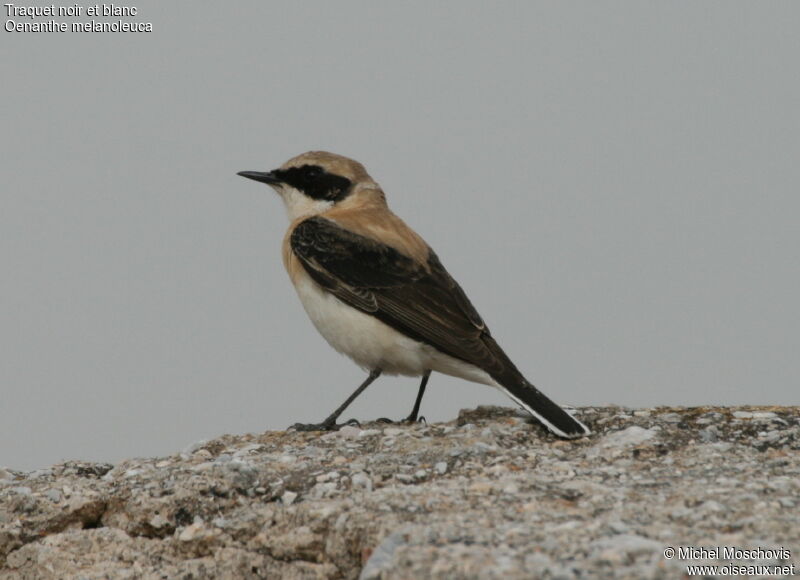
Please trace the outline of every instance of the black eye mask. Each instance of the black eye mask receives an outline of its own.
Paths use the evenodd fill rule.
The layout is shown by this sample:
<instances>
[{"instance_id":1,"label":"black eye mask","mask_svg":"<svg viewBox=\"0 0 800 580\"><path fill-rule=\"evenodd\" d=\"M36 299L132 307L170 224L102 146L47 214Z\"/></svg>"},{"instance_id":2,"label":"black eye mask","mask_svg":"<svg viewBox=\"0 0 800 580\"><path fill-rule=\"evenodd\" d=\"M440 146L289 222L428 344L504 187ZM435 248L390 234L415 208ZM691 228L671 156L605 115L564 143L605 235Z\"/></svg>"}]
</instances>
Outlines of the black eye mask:
<instances>
[{"instance_id":1,"label":"black eye mask","mask_svg":"<svg viewBox=\"0 0 800 580\"><path fill-rule=\"evenodd\" d=\"M283 170L272 171L273 175L285 183L304 193L314 199L338 202L345 198L350 192L352 184L350 180L344 177L326 172L322 167L315 165L306 165Z\"/></svg>"}]
</instances>

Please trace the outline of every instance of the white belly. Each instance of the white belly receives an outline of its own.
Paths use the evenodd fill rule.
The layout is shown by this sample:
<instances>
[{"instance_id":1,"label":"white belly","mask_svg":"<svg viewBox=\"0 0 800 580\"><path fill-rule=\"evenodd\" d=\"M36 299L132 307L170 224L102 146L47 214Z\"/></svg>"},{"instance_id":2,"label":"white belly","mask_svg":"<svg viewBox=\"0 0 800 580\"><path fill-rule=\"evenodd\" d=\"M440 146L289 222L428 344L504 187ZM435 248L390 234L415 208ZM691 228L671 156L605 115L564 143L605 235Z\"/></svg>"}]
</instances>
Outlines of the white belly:
<instances>
[{"instance_id":1,"label":"white belly","mask_svg":"<svg viewBox=\"0 0 800 580\"><path fill-rule=\"evenodd\" d=\"M409 338L372 316L352 308L321 288L307 276L303 275L296 280L296 290L303 305L313 324L331 346L339 352L346 355L366 370L381 369L384 373L412 376L419 376L430 370L493 386L498 386L488 374L474 366L439 352L431 346Z\"/></svg>"}]
</instances>

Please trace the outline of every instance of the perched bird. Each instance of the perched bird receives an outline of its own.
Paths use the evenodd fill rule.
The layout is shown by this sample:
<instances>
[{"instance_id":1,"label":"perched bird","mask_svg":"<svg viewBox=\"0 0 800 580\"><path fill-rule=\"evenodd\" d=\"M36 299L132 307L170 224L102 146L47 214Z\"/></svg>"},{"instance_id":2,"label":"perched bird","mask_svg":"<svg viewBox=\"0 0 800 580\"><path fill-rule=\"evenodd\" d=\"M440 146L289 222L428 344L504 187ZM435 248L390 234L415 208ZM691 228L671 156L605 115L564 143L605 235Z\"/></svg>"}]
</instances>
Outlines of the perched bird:
<instances>
[{"instance_id":1,"label":"perched bird","mask_svg":"<svg viewBox=\"0 0 800 580\"><path fill-rule=\"evenodd\" d=\"M434 371L499 388L558 436L572 438L589 434L589 429L530 384L495 341L478 312L426 242L388 208L384 192L357 161L327 152L311 151L293 158L277 169L268 172L242 171L238 175L270 185L282 198L291 222L282 244L283 262L309 318L329 344L369 372L369 376L342 405L320 424L294 424L297 430L336 430L336 421L345 408L382 373L423 377L408 421L416 421L430 373Z\"/></svg>"}]
</instances>

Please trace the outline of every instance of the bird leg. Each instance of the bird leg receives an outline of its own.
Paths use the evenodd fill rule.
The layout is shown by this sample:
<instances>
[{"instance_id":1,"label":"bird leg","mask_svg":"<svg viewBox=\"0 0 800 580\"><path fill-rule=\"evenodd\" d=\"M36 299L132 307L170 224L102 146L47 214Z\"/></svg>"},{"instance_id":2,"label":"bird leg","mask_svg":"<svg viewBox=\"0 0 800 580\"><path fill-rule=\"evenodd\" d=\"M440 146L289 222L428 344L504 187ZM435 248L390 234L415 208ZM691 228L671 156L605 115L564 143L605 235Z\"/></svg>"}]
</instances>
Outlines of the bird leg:
<instances>
[{"instance_id":1,"label":"bird leg","mask_svg":"<svg viewBox=\"0 0 800 580\"><path fill-rule=\"evenodd\" d=\"M431 371L427 370L423 376L419 388L415 403L411 413L399 423L415 423L418 421L420 405L430 376ZM376 422L387 423L393 423L395 422L387 418L379 418ZM424 417L419 419L424 421Z\"/></svg>"},{"instance_id":2,"label":"bird leg","mask_svg":"<svg viewBox=\"0 0 800 580\"><path fill-rule=\"evenodd\" d=\"M404 421L408 423L415 423L418 419L418 415L421 403L430 375L431 371L429 369L423 376L421 381L415 403L411 413Z\"/></svg>"},{"instance_id":3,"label":"bird leg","mask_svg":"<svg viewBox=\"0 0 800 580\"><path fill-rule=\"evenodd\" d=\"M345 402L341 405L323 421L317 424L308 424L296 423L290 428L300 431L328 431L337 430L340 426L336 424L336 421L341 414L369 385L381 375L381 369L373 369L365 381L349 396Z\"/></svg>"}]
</instances>

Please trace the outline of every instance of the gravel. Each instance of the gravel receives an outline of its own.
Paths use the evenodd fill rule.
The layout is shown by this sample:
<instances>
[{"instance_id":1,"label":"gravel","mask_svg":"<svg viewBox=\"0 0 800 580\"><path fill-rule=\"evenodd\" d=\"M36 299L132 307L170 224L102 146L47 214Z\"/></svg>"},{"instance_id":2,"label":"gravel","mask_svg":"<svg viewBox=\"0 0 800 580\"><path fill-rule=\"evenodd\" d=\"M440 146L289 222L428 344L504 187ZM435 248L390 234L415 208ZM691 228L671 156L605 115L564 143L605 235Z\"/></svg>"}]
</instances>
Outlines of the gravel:
<instances>
[{"instance_id":1,"label":"gravel","mask_svg":"<svg viewBox=\"0 0 800 580\"><path fill-rule=\"evenodd\" d=\"M720 407L630 409L618 407L581 408L574 411L595 433L587 439L560 441L510 408L484 407L462 412L454 422L435 424L366 423L329 433L269 432L198 441L169 457L127 460L116 465L71 461L28 473L0 468L0 579L301 578L391 579L408 578L594 578L669 579L685 577L687 564L793 565L800 576L800 409L796 407ZM722 553L683 552L666 559L665 550L692 547L783 550L776 559L733 561Z\"/></svg>"}]
</instances>

